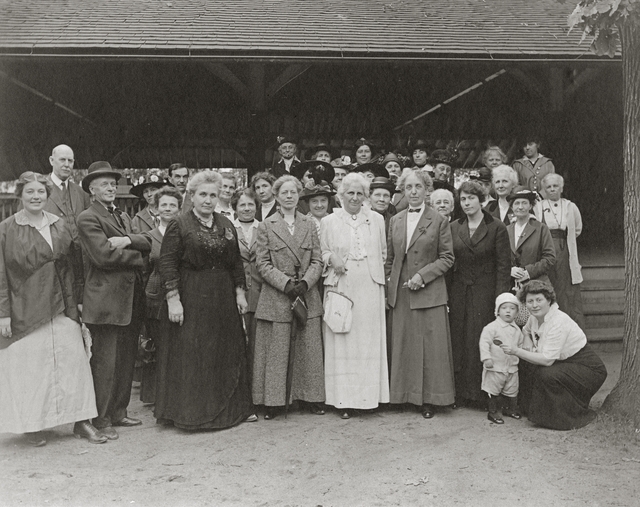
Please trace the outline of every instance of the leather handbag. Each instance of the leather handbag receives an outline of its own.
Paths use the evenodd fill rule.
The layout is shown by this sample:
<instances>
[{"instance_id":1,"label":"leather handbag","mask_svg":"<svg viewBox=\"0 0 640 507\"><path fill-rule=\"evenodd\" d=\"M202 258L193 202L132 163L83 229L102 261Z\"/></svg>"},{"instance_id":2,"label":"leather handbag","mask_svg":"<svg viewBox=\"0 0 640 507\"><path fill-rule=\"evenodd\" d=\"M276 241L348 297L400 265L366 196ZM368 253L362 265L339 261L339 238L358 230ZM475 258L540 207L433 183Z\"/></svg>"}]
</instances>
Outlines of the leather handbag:
<instances>
[{"instance_id":1,"label":"leather handbag","mask_svg":"<svg viewBox=\"0 0 640 507\"><path fill-rule=\"evenodd\" d=\"M325 292L324 311L323 319L334 334L342 334L350 332L352 323L352 313L353 301L345 295L337 290L330 289Z\"/></svg>"},{"instance_id":2,"label":"leather handbag","mask_svg":"<svg viewBox=\"0 0 640 507\"><path fill-rule=\"evenodd\" d=\"M307 317L307 307L304 301L300 297L296 297L296 298L292 304L291 309L293 314L293 318L295 319L298 326L302 327L306 325Z\"/></svg>"}]
</instances>

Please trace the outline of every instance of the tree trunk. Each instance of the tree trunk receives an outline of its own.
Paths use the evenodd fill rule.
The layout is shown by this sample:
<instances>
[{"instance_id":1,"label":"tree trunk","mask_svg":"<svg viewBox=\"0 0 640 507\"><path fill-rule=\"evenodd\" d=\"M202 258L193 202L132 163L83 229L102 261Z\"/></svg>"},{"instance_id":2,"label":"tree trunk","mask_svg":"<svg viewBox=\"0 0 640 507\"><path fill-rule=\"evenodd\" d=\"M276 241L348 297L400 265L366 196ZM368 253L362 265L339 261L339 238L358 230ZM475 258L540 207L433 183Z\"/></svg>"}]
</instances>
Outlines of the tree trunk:
<instances>
[{"instance_id":1,"label":"tree trunk","mask_svg":"<svg viewBox=\"0 0 640 507\"><path fill-rule=\"evenodd\" d=\"M622 46L624 121L624 182L625 262L626 269L623 352L621 372L618 383L605 401L602 409L609 413L631 419L636 428L640 428L640 356L639 352L640 310L640 144L640 16L630 16L623 24L620 31Z\"/></svg>"}]
</instances>

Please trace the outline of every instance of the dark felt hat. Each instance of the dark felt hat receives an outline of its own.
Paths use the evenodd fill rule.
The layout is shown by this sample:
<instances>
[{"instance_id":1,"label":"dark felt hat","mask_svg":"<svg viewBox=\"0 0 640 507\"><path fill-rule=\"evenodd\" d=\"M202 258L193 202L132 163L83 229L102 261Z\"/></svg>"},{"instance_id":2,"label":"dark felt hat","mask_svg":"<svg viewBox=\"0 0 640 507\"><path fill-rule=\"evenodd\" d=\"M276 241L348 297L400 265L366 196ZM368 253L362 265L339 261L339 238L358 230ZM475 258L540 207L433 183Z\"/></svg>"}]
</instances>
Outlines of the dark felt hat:
<instances>
[{"instance_id":1,"label":"dark felt hat","mask_svg":"<svg viewBox=\"0 0 640 507\"><path fill-rule=\"evenodd\" d=\"M382 188L388 190L392 195L400 191L396 189L396 185L392 183L389 178L381 176L374 178L370 185L370 192L372 192L376 189Z\"/></svg>"},{"instance_id":2,"label":"dark felt hat","mask_svg":"<svg viewBox=\"0 0 640 507\"><path fill-rule=\"evenodd\" d=\"M455 187L448 182L446 181L438 180L434 179L433 182L433 186L434 190L440 189L444 189L450 191L455 197L456 193Z\"/></svg>"},{"instance_id":3,"label":"dark felt hat","mask_svg":"<svg viewBox=\"0 0 640 507\"><path fill-rule=\"evenodd\" d=\"M449 150L445 149L439 149L432 152L429 158L428 163L434 166L440 163L446 164L452 166L456 162L457 158L457 154Z\"/></svg>"},{"instance_id":4,"label":"dark felt hat","mask_svg":"<svg viewBox=\"0 0 640 507\"><path fill-rule=\"evenodd\" d=\"M290 136L279 136L276 138L275 149L279 148L282 144L289 143L297 145L297 141Z\"/></svg>"},{"instance_id":5,"label":"dark felt hat","mask_svg":"<svg viewBox=\"0 0 640 507\"><path fill-rule=\"evenodd\" d=\"M395 162L399 164L402 169L405 165L403 160L400 159L397 154L393 152L390 152L382 159L381 164L382 166L386 166L387 163L391 162Z\"/></svg>"},{"instance_id":6,"label":"dark felt hat","mask_svg":"<svg viewBox=\"0 0 640 507\"><path fill-rule=\"evenodd\" d=\"M314 161L306 161L296 165L291 168L291 174L300 180L301 180L307 171L311 172L310 177L318 184L322 181L327 181L331 182L335 177L334 167L329 163L322 161Z\"/></svg>"},{"instance_id":7,"label":"dark felt hat","mask_svg":"<svg viewBox=\"0 0 640 507\"><path fill-rule=\"evenodd\" d=\"M368 163L366 164L358 165L353 168L351 172L361 172L359 173L369 172L373 173L375 177L382 177L389 178L389 174L386 168L380 164L372 163Z\"/></svg>"},{"instance_id":8,"label":"dark felt hat","mask_svg":"<svg viewBox=\"0 0 640 507\"><path fill-rule=\"evenodd\" d=\"M111 165L105 161L98 161L93 163L89 166L87 175L82 179L81 186L85 192L90 193L89 184L95 179L101 177L114 177L117 183L121 177L122 174L112 169Z\"/></svg>"},{"instance_id":9,"label":"dark felt hat","mask_svg":"<svg viewBox=\"0 0 640 507\"><path fill-rule=\"evenodd\" d=\"M526 187L522 186L518 186L514 188L514 189L507 198L507 202L511 203L517 199L524 198L529 200L532 206L533 206L538 198L537 192L533 191Z\"/></svg>"},{"instance_id":10,"label":"dark felt hat","mask_svg":"<svg viewBox=\"0 0 640 507\"><path fill-rule=\"evenodd\" d=\"M160 189L164 186L173 186L170 182L166 180L157 174L148 174L136 182L134 184L130 190L130 193L140 198L143 198L143 194L145 189L151 187Z\"/></svg>"},{"instance_id":11,"label":"dark felt hat","mask_svg":"<svg viewBox=\"0 0 640 507\"><path fill-rule=\"evenodd\" d=\"M488 183L492 182L492 170L486 167L480 167L482 168L471 170L469 173L469 180L475 180L480 181Z\"/></svg>"},{"instance_id":12,"label":"dark felt hat","mask_svg":"<svg viewBox=\"0 0 640 507\"><path fill-rule=\"evenodd\" d=\"M330 146L325 143L320 143L310 149L309 153L314 156L320 151L324 151L330 154L331 158L333 158L333 151Z\"/></svg>"},{"instance_id":13,"label":"dark felt hat","mask_svg":"<svg viewBox=\"0 0 640 507\"><path fill-rule=\"evenodd\" d=\"M323 196L330 197L336 193L329 184L325 181L321 181L320 184L317 184L309 188L305 187L300 195L300 199L308 200L314 197Z\"/></svg>"},{"instance_id":14,"label":"dark felt hat","mask_svg":"<svg viewBox=\"0 0 640 507\"><path fill-rule=\"evenodd\" d=\"M358 139L354 142L354 146L353 151L356 152L360 146L368 146L373 154L376 150L376 145L369 139L363 137Z\"/></svg>"},{"instance_id":15,"label":"dark felt hat","mask_svg":"<svg viewBox=\"0 0 640 507\"><path fill-rule=\"evenodd\" d=\"M428 145L426 141L422 139L418 139L410 143L409 147L410 153L413 153L415 150L419 149L428 153L428 149L429 149Z\"/></svg>"}]
</instances>

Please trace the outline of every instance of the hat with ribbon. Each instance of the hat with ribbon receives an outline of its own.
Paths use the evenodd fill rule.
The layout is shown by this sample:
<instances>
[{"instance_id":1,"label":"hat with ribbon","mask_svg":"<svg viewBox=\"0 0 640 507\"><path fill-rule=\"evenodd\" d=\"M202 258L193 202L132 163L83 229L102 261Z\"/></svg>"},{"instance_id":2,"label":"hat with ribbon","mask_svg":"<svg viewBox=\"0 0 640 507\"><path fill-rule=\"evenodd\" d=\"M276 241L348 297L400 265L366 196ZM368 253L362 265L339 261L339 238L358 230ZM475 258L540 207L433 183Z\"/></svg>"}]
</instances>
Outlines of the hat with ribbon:
<instances>
[{"instance_id":1,"label":"hat with ribbon","mask_svg":"<svg viewBox=\"0 0 640 507\"><path fill-rule=\"evenodd\" d=\"M492 180L492 170L486 167L480 167L482 168L471 170L469 173L469 179L484 182L489 184Z\"/></svg>"},{"instance_id":2,"label":"hat with ribbon","mask_svg":"<svg viewBox=\"0 0 640 507\"><path fill-rule=\"evenodd\" d=\"M517 199L526 199L530 202L533 207L538 199L538 193L529 189L529 188L522 186L517 186L506 198L509 203L513 203Z\"/></svg>"},{"instance_id":3,"label":"hat with ribbon","mask_svg":"<svg viewBox=\"0 0 640 507\"><path fill-rule=\"evenodd\" d=\"M389 191L391 195L400 191L396 189L396 185L392 183L389 178L388 178L382 176L374 178L370 185L370 192L372 192L376 189L385 189Z\"/></svg>"},{"instance_id":4,"label":"hat with ribbon","mask_svg":"<svg viewBox=\"0 0 640 507\"><path fill-rule=\"evenodd\" d=\"M380 177L389 178L389 173L385 167L379 164L373 163L367 163L365 164L354 166L351 172L357 172L361 173L370 172L376 177Z\"/></svg>"},{"instance_id":5,"label":"hat with ribbon","mask_svg":"<svg viewBox=\"0 0 640 507\"><path fill-rule=\"evenodd\" d=\"M329 184L325 181L321 181L320 183L307 187L305 187L300 195L300 199L308 200L314 197L323 196L330 197L336 193Z\"/></svg>"},{"instance_id":6,"label":"hat with ribbon","mask_svg":"<svg viewBox=\"0 0 640 507\"><path fill-rule=\"evenodd\" d=\"M334 167L329 163L322 161L312 160L314 161L306 161L296 165L291 168L291 174L301 181L306 173L310 172L309 177L315 181L317 185L322 181L327 181L331 182L335 177Z\"/></svg>"},{"instance_id":7,"label":"hat with ribbon","mask_svg":"<svg viewBox=\"0 0 640 507\"><path fill-rule=\"evenodd\" d=\"M457 158L457 154L450 150L446 149L437 149L431 153L428 163L435 167L438 163L446 164L452 166L456 162Z\"/></svg>"},{"instance_id":8,"label":"hat with ribbon","mask_svg":"<svg viewBox=\"0 0 640 507\"><path fill-rule=\"evenodd\" d=\"M333 160L332 159L331 164L334 168L351 169L352 161L350 157L348 156L342 156Z\"/></svg>"},{"instance_id":9,"label":"hat with ribbon","mask_svg":"<svg viewBox=\"0 0 640 507\"><path fill-rule=\"evenodd\" d=\"M113 178L118 182L122 174L114 170L111 166L109 162L103 161L98 161L91 164L88 169L87 175L83 179L81 183L82 188L86 193L90 193L89 185L95 179L101 177L109 177Z\"/></svg>"},{"instance_id":10,"label":"hat with ribbon","mask_svg":"<svg viewBox=\"0 0 640 507\"><path fill-rule=\"evenodd\" d=\"M143 198L143 194L145 189L150 187L159 189L165 186L173 186L168 180L164 179L161 175L156 172L151 172L146 175L142 176L137 180L133 182L133 186L130 190L130 193L140 198Z\"/></svg>"}]
</instances>

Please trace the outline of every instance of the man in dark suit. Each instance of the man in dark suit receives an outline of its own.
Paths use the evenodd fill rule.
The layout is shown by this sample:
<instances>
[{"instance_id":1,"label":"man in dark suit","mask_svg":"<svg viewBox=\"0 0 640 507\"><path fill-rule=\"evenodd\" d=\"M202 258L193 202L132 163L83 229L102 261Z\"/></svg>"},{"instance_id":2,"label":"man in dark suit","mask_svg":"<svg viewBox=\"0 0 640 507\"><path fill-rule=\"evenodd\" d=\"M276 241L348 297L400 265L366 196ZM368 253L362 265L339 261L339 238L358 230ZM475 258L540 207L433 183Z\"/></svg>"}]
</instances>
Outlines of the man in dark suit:
<instances>
[{"instance_id":1,"label":"man in dark suit","mask_svg":"<svg viewBox=\"0 0 640 507\"><path fill-rule=\"evenodd\" d=\"M270 171L276 179L284 175L291 174L294 167L300 163L300 161L297 156L297 146L294 140L288 137L278 137L276 146L280 157L279 161L273 165Z\"/></svg>"},{"instance_id":2,"label":"man in dark suit","mask_svg":"<svg viewBox=\"0 0 640 507\"><path fill-rule=\"evenodd\" d=\"M193 206L190 196L186 189L190 174L188 169L184 163L175 163L170 165L168 171L169 181L179 190L182 195L183 199L181 210L181 214L189 212Z\"/></svg>"},{"instance_id":3,"label":"man in dark suit","mask_svg":"<svg viewBox=\"0 0 640 507\"><path fill-rule=\"evenodd\" d=\"M141 424L140 420L128 417L126 411L129 402L139 333L145 314L145 295L142 277L143 255L148 254L151 248L151 242L146 236L132 233L130 216L114 207L119 173L113 170L108 162L93 162L82 182L82 189L93 196L93 204L78 216L78 230L87 265L83 302L83 321L89 328L93 338L91 363L98 414L93 424L109 439L117 439L118 435L113 426L133 426Z\"/></svg>"},{"instance_id":4,"label":"man in dark suit","mask_svg":"<svg viewBox=\"0 0 640 507\"><path fill-rule=\"evenodd\" d=\"M84 279L84 273L82 255L77 225L77 218L79 214L90 206L90 197L75 183L70 178L74 163L74 152L68 145L58 145L53 149L49 160L52 167L52 173L47 177L52 184L52 191L44 209L64 219L73 241L71 248L71 256L74 274L76 297L81 296Z\"/></svg>"},{"instance_id":5,"label":"man in dark suit","mask_svg":"<svg viewBox=\"0 0 640 507\"><path fill-rule=\"evenodd\" d=\"M255 218L261 222L265 219L271 216L276 212L278 208L273 191L273 185L276 179L273 174L266 172L259 172L254 175L250 182L250 186L257 196L259 203L256 213Z\"/></svg>"}]
</instances>

